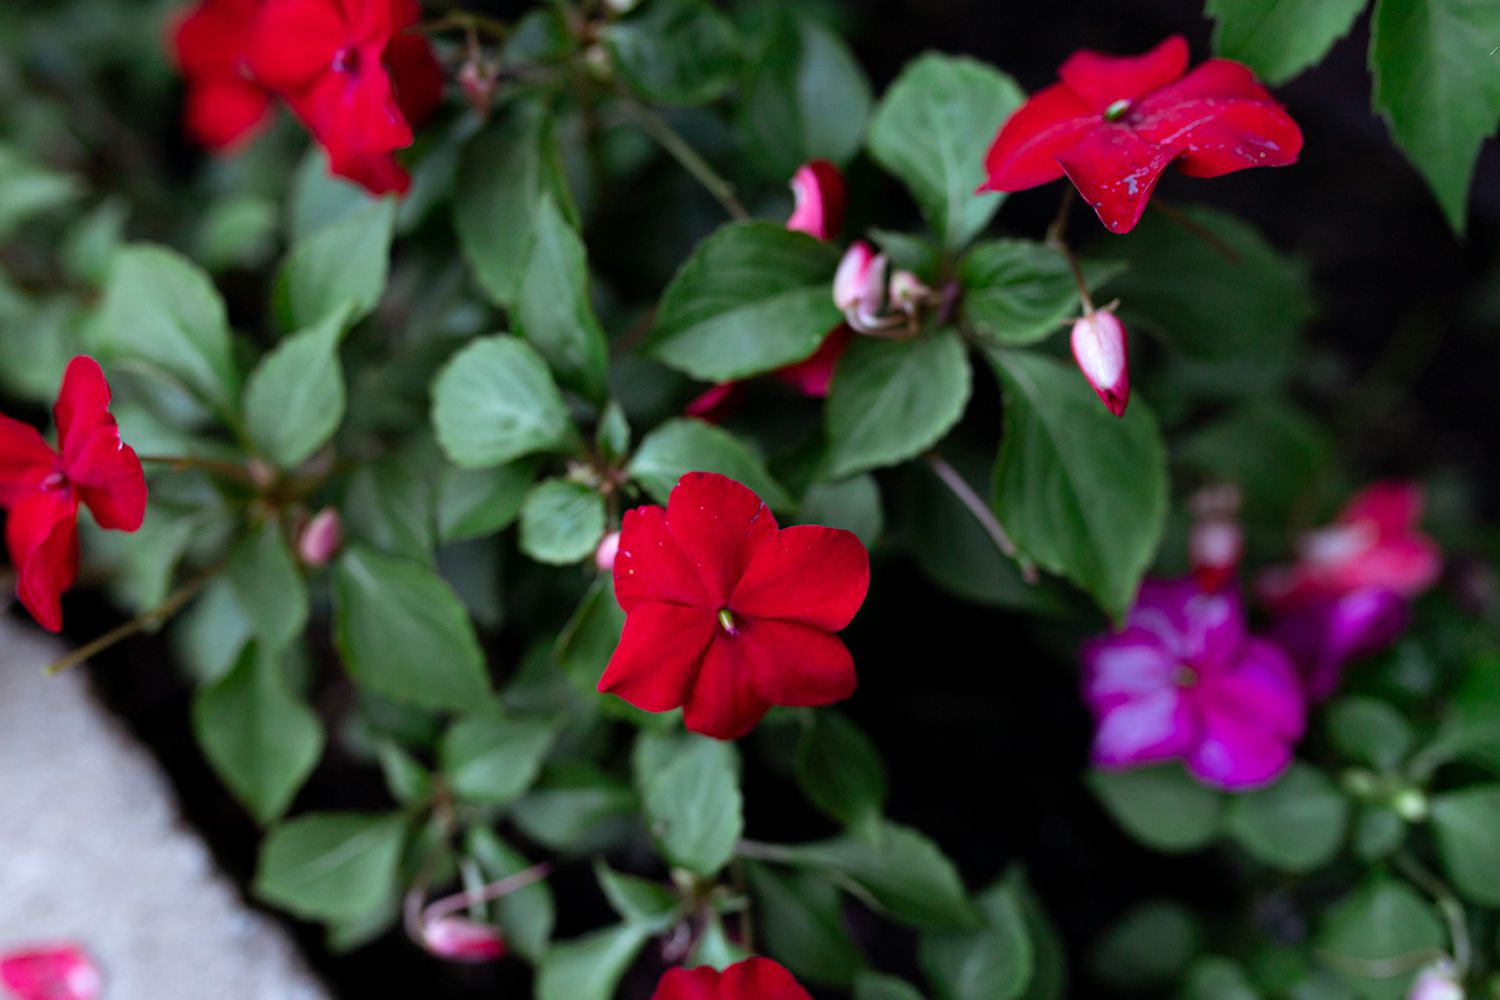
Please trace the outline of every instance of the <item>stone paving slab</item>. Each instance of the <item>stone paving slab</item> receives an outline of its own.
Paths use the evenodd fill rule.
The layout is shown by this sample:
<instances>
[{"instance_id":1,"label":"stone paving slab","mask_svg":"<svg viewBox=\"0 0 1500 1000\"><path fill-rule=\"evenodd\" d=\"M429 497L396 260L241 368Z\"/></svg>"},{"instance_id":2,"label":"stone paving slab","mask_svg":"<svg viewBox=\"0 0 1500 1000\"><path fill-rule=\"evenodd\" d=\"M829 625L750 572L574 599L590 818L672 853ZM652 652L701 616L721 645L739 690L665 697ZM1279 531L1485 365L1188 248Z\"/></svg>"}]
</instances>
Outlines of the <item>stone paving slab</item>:
<instances>
[{"instance_id":1,"label":"stone paving slab","mask_svg":"<svg viewBox=\"0 0 1500 1000\"><path fill-rule=\"evenodd\" d=\"M209 850L179 818L172 788L148 753L89 694L81 673L47 678L42 668L60 654L56 643L16 619L0 615L0 949L70 938L84 944L102 967L105 979L103 1000L327 1000L328 994L306 969L289 940L272 920L245 907L233 885L216 870Z\"/></svg>"}]
</instances>

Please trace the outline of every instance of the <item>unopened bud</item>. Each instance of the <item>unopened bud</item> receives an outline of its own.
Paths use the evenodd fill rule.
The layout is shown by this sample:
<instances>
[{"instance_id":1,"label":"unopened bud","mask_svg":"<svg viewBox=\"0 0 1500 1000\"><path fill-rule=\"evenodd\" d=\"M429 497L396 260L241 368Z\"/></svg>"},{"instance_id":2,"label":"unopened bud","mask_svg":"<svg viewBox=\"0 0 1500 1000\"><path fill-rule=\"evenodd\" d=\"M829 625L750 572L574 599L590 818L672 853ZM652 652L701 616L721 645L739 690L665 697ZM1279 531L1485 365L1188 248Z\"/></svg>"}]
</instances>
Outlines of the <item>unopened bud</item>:
<instances>
[{"instance_id":1,"label":"unopened bud","mask_svg":"<svg viewBox=\"0 0 1500 1000\"><path fill-rule=\"evenodd\" d=\"M932 292L913 272L904 269L895 271L891 277L889 289L891 301L894 307L909 315L914 315L923 303L930 299Z\"/></svg>"},{"instance_id":2,"label":"unopened bud","mask_svg":"<svg viewBox=\"0 0 1500 1000\"><path fill-rule=\"evenodd\" d=\"M850 326L857 330L868 332L890 325L880 315L885 296L888 261L884 254L877 255L867 243L857 240L847 251L835 276L833 295L835 303L844 313Z\"/></svg>"},{"instance_id":3,"label":"unopened bud","mask_svg":"<svg viewBox=\"0 0 1500 1000\"><path fill-rule=\"evenodd\" d=\"M1071 335L1072 352L1080 369L1110 413L1117 417L1123 416L1129 397L1129 382L1126 328L1113 313L1106 311L1092 311L1075 322Z\"/></svg>"},{"instance_id":4,"label":"unopened bud","mask_svg":"<svg viewBox=\"0 0 1500 1000\"><path fill-rule=\"evenodd\" d=\"M1452 963L1445 959L1425 968L1417 975L1406 1000L1464 1000L1465 992L1457 980L1457 975Z\"/></svg>"},{"instance_id":5,"label":"unopened bud","mask_svg":"<svg viewBox=\"0 0 1500 1000\"><path fill-rule=\"evenodd\" d=\"M340 550L344 541L341 517L334 507L326 507L315 514L303 529L298 541L298 554L305 566L320 567L327 565Z\"/></svg>"},{"instance_id":6,"label":"unopened bud","mask_svg":"<svg viewBox=\"0 0 1500 1000\"><path fill-rule=\"evenodd\" d=\"M422 944L430 954L452 961L475 964L490 962L504 957L508 950L504 937L498 928L456 916L446 916L424 923L422 931Z\"/></svg>"},{"instance_id":7,"label":"unopened bud","mask_svg":"<svg viewBox=\"0 0 1500 1000\"><path fill-rule=\"evenodd\" d=\"M595 562L600 571L607 573L612 572L617 557L620 541L620 532L616 531L605 535L598 545L595 555Z\"/></svg>"},{"instance_id":8,"label":"unopened bud","mask_svg":"<svg viewBox=\"0 0 1500 1000\"><path fill-rule=\"evenodd\" d=\"M469 104L481 118L489 115L498 85L498 74L490 67L475 59L471 59L462 66L458 75L458 80Z\"/></svg>"},{"instance_id":9,"label":"unopened bud","mask_svg":"<svg viewBox=\"0 0 1500 1000\"><path fill-rule=\"evenodd\" d=\"M786 224L787 229L806 233L822 240L832 239L842 228L846 202L846 186L842 175L832 163L818 159L802 166L794 174L791 185L795 200L794 210Z\"/></svg>"},{"instance_id":10,"label":"unopened bud","mask_svg":"<svg viewBox=\"0 0 1500 1000\"><path fill-rule=\"evenodd\" d=\"M1193 525L1189 537L1189 556L1193 574L1202 589L1216 592L1232 577L1243 555L1245 542L1243 530L1237 521L1230 519L1212 519L1199 521Z\"/></svg>"}]
</instances>

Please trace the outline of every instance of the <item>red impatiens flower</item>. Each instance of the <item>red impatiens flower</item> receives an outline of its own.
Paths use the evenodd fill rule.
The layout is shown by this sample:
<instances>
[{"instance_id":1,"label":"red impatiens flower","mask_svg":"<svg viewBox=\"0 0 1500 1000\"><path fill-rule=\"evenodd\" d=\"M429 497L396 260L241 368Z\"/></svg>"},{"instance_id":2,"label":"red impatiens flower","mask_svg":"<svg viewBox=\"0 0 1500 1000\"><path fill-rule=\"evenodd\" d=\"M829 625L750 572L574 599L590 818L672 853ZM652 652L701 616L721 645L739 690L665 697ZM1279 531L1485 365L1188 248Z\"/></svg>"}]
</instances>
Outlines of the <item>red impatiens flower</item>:
<instances>
[{"instance_id":1,"label":"red impatiens flower","mask_svg":"<svg viewBox=\"0 0 1500 1000\"><path fill-rule=\"evenodd\" d=\"M985 160L989 178L981 190L1017 192L1068 176L1108 229L1119 234L1135 227L1163 170L1174 160L1184 175L1209 178L1256 166L1283 166L1295 162L1302 145L1301 129L1243 65L1214 58L1187 72L1188 46L1182 36L1174 36L1140 57L1115 57L1083 49L1069 58L1059 70L1061 82L1036 93L1004 123Z\"/></svg>"},{"instance_id":2,"label":"red impatiens flower","mask_svg":"<svg viewBox=\"0 0 1500 1000\"><path fill-rule=\"evenodd\" d=\"M265 0L249 48L249 63L258 80L285 97L297 115L327 150L333 172L362 184L374 194L406 191L411 180L391 154L412 144L412 124L421 122L435 110L442 96L443 73L428 43L418 36L400 34L417 21L420 11L416 0Z\"/></svg>"},{"instance_id":3,"label":"red impatiens flower","mask_svg":"<svg viewBox=\"0 0 1500 1000\"><path fill-rule=\"evenodd\" d=\"M771 512L750 489L724 476L696 471L682 477L665 507L644 506L625 513L613 574L616 596L627 617L622 637L600 681L599 690L615 694L645 711L660 712L684 706L686 728L718 739L733 739L750 732L772 705L818 707L850 697L857 683L852 657L835 632L846 627L863 602L869 583L868 553L852 532L818 526L779 528Z\"/></svg>"},{"instance_id":4,"label":"red impatiens flower","mask_svg":"<svg viewBox=\"0 0 1500 1000\"><path fill-rule=\"evenodd\" d=\"M752 957L720 972L707 966L689 970L680 968L669 970L659 982L652 1000L811 1000L810 995L796 981L789 971L779 964L768 959Z\"/></svg>"},{"instance_id":5,"label":"red impatiens flower","mask_svg":"<svg viewBox=\"0 0 1500 1000\"><path fill-rule=\"evenodd\" d=\"M147 492L142 466L135 452L120 440L116 423L109 411L111 393L100 367L91 357L78 356L69 363L54 411L58 432L60 454L31 426L0 414L0 507L9 511L5 539L18 575L17 597L43 627L56 633L61 627L60 595L75 582L79 555L76 521L80 499L102 528L133 532L139 528L145 515Z\"/></svg>"},{"instance_id":6,"label":"red impatiens flower","mask_svg":"<svg viewBox=\"0 0 1500 1000\"><path fill-rule=\"evenodd\" d=\"M186 128L192 139L213 150L229 150L249 140L265 125L270 108L271 94L251 77L246 60L251 32L262 0L204 0L174 23L171 40L178 64L187 79Z\"/></svg>"},{"instance_id":7,"label":"red impatiens flower","mask_svg":"<svg viewBox=\"0 0 1500 1000\"><path fill-rule=\"evenodd\" d=\"M98 1000L102 991L102 978L97 967L84 949L78 945L63 943L28 948L0 955L0 994L14 997L18 1000Z\"/></svg>"}]
</instances>

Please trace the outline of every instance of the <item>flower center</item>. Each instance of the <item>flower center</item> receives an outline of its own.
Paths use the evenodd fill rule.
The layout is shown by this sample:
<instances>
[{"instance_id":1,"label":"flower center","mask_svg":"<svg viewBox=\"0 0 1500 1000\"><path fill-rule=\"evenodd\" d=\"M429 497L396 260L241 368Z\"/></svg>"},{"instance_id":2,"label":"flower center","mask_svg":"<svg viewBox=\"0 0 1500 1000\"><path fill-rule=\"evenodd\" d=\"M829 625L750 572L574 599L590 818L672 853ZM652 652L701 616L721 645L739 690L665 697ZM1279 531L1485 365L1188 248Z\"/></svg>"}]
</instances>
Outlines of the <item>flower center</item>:
<instances>
[{"instance_id":1,"label":"flower center","mask_svg":"<svg viewBox=\"0 0 1500 1000\"><path fill-rule=\"evenodd\" d=\"M65 489L67 485L67 479L63 472L59 471L55 471L50 474L41 482L40 487L43 491Z\"/></svg>"},{"instance_id":2,"label":"flower center","mask_svg":"<svg viewBox=\"0 0 1500 1000\"><path fill-rule=\"evenodd\" d=\"M1127 99L1119 99L1108 105L1104 112L1104 116L1107 121L1114 122L1119 121L1129 111L1132 102Z\"/></svg>"},{"instance_id":3,"label":"flower center","mask_svg":"<svg viewBox=\"0 0 1500 1000\"><path fill-rule=\"evenodd\" d=\"M353 45L339 50L333 58L332 69L336 72L353 75L359 72L361 58L359 49Z\"/></svg>"},{"instance_id":4,"label":"flower center","mask_svg":"<svg viewBox=\"0 0 1500 1000\"><path fill-rule=\"evenodd\" d=\"M1173 673L1173 683L1180 688L1189 688L1196 687L1199 681L1198 673L1191 667L1185 664L1178 664Z\"/></svg>"},{"instance_id":5,"label":"flower center","mask_svg":"<svg viewBox=\"0 0 1500 1000\"><path fill-rule=\"evenodd\" d=\"M717 613L718 622L721 626L728 634L732 636L737 634L737 628L734 616L730 609L726 608L720 609Z\"/></svg>"}]
</instances>

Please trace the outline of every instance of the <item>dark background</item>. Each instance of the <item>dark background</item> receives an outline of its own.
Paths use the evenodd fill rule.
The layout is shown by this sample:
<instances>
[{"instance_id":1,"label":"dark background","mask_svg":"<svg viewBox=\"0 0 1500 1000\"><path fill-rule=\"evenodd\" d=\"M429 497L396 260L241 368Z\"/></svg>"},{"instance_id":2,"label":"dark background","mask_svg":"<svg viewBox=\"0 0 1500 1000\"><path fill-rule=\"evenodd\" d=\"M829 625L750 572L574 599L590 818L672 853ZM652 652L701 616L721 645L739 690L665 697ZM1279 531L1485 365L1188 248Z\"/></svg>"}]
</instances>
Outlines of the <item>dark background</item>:
<instances>
[{"instance_id":1,"label":"dark background","mask_svg":"<svg viewBox=\"0 0 1500 1000\"><path fill-rule=\"evenodd\" d=\"M1161 894L1186 899L1211 913L1245 912L1225 859L1209 856L1168 860L1132 845L1099 810L1081 783L1089 731L1069 664L1039 647L1023 618L965 604L934 589L908 564L879 567L870 603L847 635L858 663L869 664L849 713L873 734L890 766L890 815L931 835L959 864L971 886L983 886L1013 864L1022 863L1068 944L1075 975L1072 996L1101 995L1087 979L1086 951L1099 932L1133 902ZM1404 390L1342 444L1349 460L1376 472L1423 473L1443 465L1466 469L1484 491L1493 484L1482 464L1500 433L1490 415L1495 309L1484 308L1486 290L1500 305L1500 282L1491 282L1500 202L1500 154L1488 147L1478 167L1467 239L1454 238L1422 180L1391 142L1386 126L1369 108L1368 25L1364 18L1324 63L1277 91L1308 137L1301 162L1292 169L1251 171L1208 183L1167 175L1160 194L1179 202L1215 203L1241 214L1310 267L1321 310L1309 338L1338 351L1356 374L1374 364L1398 336L1395 367ZM879 92L909 59L927 49L970 54L1007 70L1030 92L1053 81L1057 65L1078 47L1139 53L1173 32L1186 34L1197 59L1209 53L1210 26L1197 3L1182 0L1014 3L993 0L847 0L849 38ZM208 837L224 867L244 883L252 873L257 832L208 771L187 730L188 691L164 665L159 642L139 638L100 658L91 670L96 686L172 772L189 819ZM471 970L436 963L396 935L349 957L323 951L318 929L302 926L297 930L313 961L341 996L470 997L525 994L517 965ZM321 767L298 804L323 808L385 803L378 775L333 761ZM816 820L769 814L779 779L753 766L749 774L750 836L766 839L814 837L831 831ZM563 936L606 919L587 865L570 865L557 878ZM1058 191L1053 187L1014 196L1002 216L1006 228L1039 237L1055 209ZM914 973L910 939L854 916L856 927L883 968ZM92 635L109 617L102 605L84 596L69 606L74 637ZM647 996L655 971L644 967L631 980L631 995ZM525 4L472 4L509 17ZM1336 414L1342 401L1324 399L1324 414ZM1094 220L1075 217L1072 225L1085 233Z\"/></svg>"}]
</instances>

